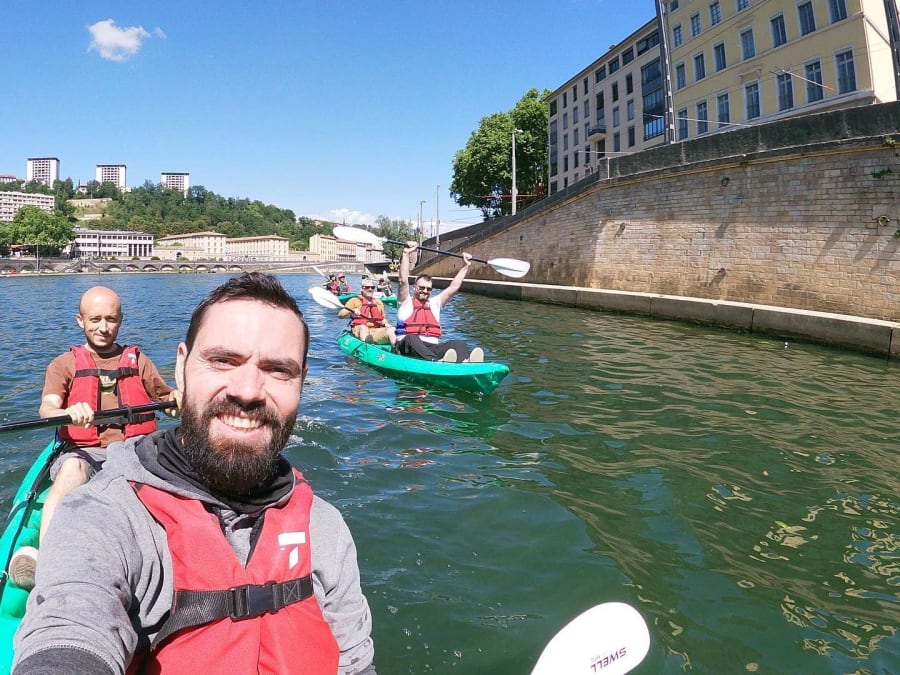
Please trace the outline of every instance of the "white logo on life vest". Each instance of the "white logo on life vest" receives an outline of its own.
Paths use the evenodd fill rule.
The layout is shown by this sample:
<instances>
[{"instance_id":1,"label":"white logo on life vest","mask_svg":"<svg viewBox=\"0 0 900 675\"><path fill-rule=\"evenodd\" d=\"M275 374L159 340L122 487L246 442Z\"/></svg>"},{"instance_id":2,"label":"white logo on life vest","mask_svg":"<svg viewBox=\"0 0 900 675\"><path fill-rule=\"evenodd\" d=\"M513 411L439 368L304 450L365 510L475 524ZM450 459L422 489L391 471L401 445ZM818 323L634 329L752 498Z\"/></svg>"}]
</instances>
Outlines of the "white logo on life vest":
<instances>
[{"instance_id":1,"label":"white logo on life vest","mask_svg":"<svg viewBox=\"0 0 900 675\"><path fill-rule=\"evenodd\" d=\"M306 533L302 532L287 532L278 534L278 542L280 547L283 548L290 546L294 547L289 551L289 569L296 567L299 562L299 546L306 543Z\"/></svg>"}]
</instances>

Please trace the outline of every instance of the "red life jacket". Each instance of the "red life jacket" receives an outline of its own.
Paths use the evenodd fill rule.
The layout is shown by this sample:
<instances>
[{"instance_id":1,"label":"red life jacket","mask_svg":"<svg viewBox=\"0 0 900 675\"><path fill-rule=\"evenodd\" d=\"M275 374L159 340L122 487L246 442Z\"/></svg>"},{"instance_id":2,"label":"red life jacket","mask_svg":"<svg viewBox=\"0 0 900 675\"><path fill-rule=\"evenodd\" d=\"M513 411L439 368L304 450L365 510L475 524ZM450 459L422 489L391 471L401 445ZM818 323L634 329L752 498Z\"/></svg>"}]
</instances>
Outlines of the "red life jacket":
<instances>
[{"instance_id":1,"label":"red life jacket","mask_svg":"<svg viewBox=\"0 0 900 675\"><path fill-rule=\"evenodd\" d=\"M360 296L362 303L357 311L358 315L353 317L350 323L351 326L366 324L371 327L380 327L385 325L385 317L383 308L377 301L373 300L369 301Z\"/></svg>"},{"instance_id":2,"label":"red life jacket","mask_svg":"<svg viewBox=\"0 0 900 675\"><path fill-rule=\"evenodd\" d=\"M298 471L291 498L285 504L265 510L263 525L245 568L224 536L217 517L207 511L199 500L181 497L147 485L136 485L136 493L155 519L165 528L172 560L175 593L170 617L159 632L167 634L131 663L128 673L182 673L192 675L222 672L243 673L294 673L334 675L338 671L339 647L312 591L309 523L314 492ZM195 607L185 609L179 628L167 628L180 606L193 602ZM211 620L208 607L221 599L224 612ZM205 614L202 619L192 618L197 614ZM281 600L273 605L273 597Z\"/></svg>"},{"instance_id":3,"label":"red life jacket","mask_svg":"<svg viewBox=\"0 0 900 675\"><path fill-rule=\"evenodd\" d=\"M438 321L435 317L428 301L422 302L413 296L412 301L413 310L409 318L405 320L406 333L438 337L442 334L440 325Z\"/></svg>"},{"instance_id":4,"label":"red life jacket","mask_svg":"<svg viewBox=\"0 0 900 675\"><path fill-rule=\"evenodd\" d=\"M63 409L80 402L88 403L96 411L101 410L101 398L100 375L115 378L119 407L143 405L153 402L144 388L138 367L139 348L135 346L127 346L121 354L117 369L112 371L100 371L91 353L82 346L72 346L71 350L75 357L75 372L70 389L63 403ZM99 429L95 426L87 427L67 425L61 428L60 437L80 447L94 447L100 444ZM132 437L151 433L157 429L154 413L137 416L137 422L124 424L124 437Z\"/></svg>"}]
</instances>

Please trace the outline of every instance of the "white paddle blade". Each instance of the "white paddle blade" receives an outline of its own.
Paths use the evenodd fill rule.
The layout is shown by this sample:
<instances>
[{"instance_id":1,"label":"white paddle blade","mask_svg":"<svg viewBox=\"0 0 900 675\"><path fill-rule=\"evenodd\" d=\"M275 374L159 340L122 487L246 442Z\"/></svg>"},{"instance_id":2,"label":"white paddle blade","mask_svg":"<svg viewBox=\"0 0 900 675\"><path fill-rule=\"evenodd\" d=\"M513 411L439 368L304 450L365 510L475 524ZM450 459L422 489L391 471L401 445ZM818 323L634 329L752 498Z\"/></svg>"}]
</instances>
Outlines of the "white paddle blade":
<instances>
[{"instance_id":1,"label":"white paddle blade","mask_svg":"<svg viewBox=\"0 0 900 675\"><path fill-rule=\"evenodd\" d=\"M322 287L313 286L308 289L313 300L318 304L325 307L339 310L344 309L344 306L336 296L324 288Z\"/></svg>"},{"instance_id":2,"label":"white paddle blade","mask_svg":"<svg viewBox=\"0 0 900 675\"><path fill-rule=\"evenodd\" d=\"M639 665L648 652L650 645L649 629L639 612L628 604L617 602L610 602L594 606L574 619L555 635L545 648L531 675L623 675Z\"/></svg>"},{"instance_id":3,"label":"white paddle blade","mask_svg":"<svg viewBox=\"0 0 900 675\"><path fill-rule=\"evenodd\" d=\"M530 269L530 263L517 259L499 258L486 261L494 270L503 275L514 278L519 278L525 276Z\"/></svg>"},{"instance_id":4,"label":"white paddle blade","mask_svg":"<svg viewBox=\"0 0 900 675\"><path fill-rule=\"evenodd\" d=\"M335 226L333 229L334 236L342 240L365 244L380 245L385 239L365 230L348 226Z\"/></svg>"}]
</instances>

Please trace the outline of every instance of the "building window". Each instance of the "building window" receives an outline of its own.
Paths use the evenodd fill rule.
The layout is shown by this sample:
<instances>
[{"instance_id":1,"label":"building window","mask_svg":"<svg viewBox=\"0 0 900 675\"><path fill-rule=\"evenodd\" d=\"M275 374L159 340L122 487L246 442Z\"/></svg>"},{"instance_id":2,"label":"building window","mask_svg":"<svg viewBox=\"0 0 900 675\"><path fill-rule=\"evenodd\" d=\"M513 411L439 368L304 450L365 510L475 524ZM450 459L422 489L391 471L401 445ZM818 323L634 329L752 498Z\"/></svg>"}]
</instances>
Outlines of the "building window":
<instances>
[{"instance_id":1,"label":"building window","mask_svg":"<svg viewBox=\"0 0 900 675\"><path fill-rule=\"evenodd\" d=\"M682 28L680 24L673 27L673 47L678 47L682 45L683 41Z\"/></svg>"},{"instance_id":2,"label":"building window","mask_svg":"<svg viewBox=\"0 0 900 675\"><path fill-rule=\"evenodd\" d=\"M669 2L669 7L670 11L673 11L678 9L679 5L679 0L671 0L670 4Z\"/></svg>"},{"instance_id":3,"label":"building window","mask_svg":"<svg viewBox=\"0 0 900 675\"><path fill-rule=\"evenodd\" d=\"M563 159L563 171L564 173L568 172L569 168L569 158L567 154Z\"/></svg>"},{"instance_id":4,"label":"building window","mask_svg":"<svg viewBox=\"0 0 900 675\"><path fill-rule=\"evenodd\" d=\"M613 128L620 126L620 116L619 107L617 106L613 108Z\"/></svg>"},{"instance_id":5,"label":"building window","mask_svg":"<svg viewBox=\"0 0 900 675\"><path fill-rule=\"evenodd\" d=\"M573 132L573 146L577 146L579 143L579 129L574 129Z\"/></svg>"},{"instance_id":6,"label":"building window","mask_svg":"<svg viewBox=\"0 0 900 675\"><path fill-rule=\"evenodd\" d=\"M563 137L563 150L564 152L568 150L569 148L569 138L568 134L564 134Z\"/></svg>"},{"instance_id":7,"label":"building window","mask_svg":"<svg viewBox=\"0 0 900 675\"><path fill-rule=\"evenodd\" d=\"M792 80L791 73L777 74L778 107L780 111L788 110L794 107Z\"/></svg>"},{"instance_id":8,"label":"building window","mask_svg":"<svg viewBox=\"0 0 900 675\"><path fill-rule=\"evenodd\" d=\"M737 10L737 11L741 11L745 9L749 6L749 0L737 0L736 6Z\"/></svg>"},{"instance_id":9,"label":"building window","mask_svg":"<svg viewBox=\"0 0 900 675\"><path fill-rule=\"evenodd\" d=\"M629 48L622 53L622 64L624 65L629 63L634 60L634 52L633 48Z\"/></svg>"},{"instance_id":10,"label":"building window","mask_svg":"<svg viewBox=\"0 0 900 675\"><path fill-rule=\"evenodd\" d=\"M829 0L829 10L831 23L834 23L843 20L847 18L847 9L845 0Z\"/></svg>"},{"instance_id":11,"label":"building window","mask_svg":"<svg viewBox=\"0 0 900 675\"><path fill-rule=\"evenodd\" d=\"M598 112L598 117L602 117L602 112L605 105L604 100L604 93L602 91L596 94L595 99L596 108Z\"/></svg>"},{"instance_id":12,"label":"building window","mask_svg":"<svg viewBox=\"0 0 900 675\"><path fill-rule=\"evenodd\" d=\"M614 83L611 90L612 92L612 101L614 102L618 101L619 97L619 94L618 83Z\"/></svg>"},{"instance_id":13,"label":"building window","mask_svg":"<svg viewBox=\"0 0 900 675\"><path fill-rule=\"evenodd\" d=\"M633 93L633 74L628 74L625 81L626 87L626 95Z\"/></svg>"},{"instance_id":14,"label":"building window","mask_svg":"<svg viewBox=\"0 0 900 675\"><path fill-rule=\"evenodd\" d=\"M676 76L676 89L683 89L686 85L686 73L685 64L681 63L676 66L675 70Z\"/></svg>"},{"instance_id":15,"label":"building window","mask_svg":"<svg viewBox=\"0 0 900 675\"><path fill-rule=\"evenodd\" d=\"M589 119L590 112L589 99L586 99L583 104L583 115L585 119Z\"/></svg>"},{"instance_id":16,"label":"building window","mask_svg":"<svg viewBox=\"0 0 900 675\"><path fill-rule=\"evenodd\" d=\"M628 121L634 120L635 113L634 100L628 100L626 104L626 111Z\"/></svg>"},{"instance_id":17,"label":"building window","mask_svg":"<svg viewBox=\"0 0 900 675\"><path fill-rule=\"evenodd\" d=\"M751 120L760 117L760 109L759 86L757 82L746 84L744 90L745 95L746 119Z\"/></svg>"},{"instance_id":18,"label":"building window","mask_svg":"<svg viewBox=\"0 0 900 675\"><path fill-rule=\"evenodd\" d=\"M677 128L678 132L678 140L685 140L688 135L688 113L687 109L682 109L677 114L677 118L678 124Z\"/></svg>"},{"instance_id":19,"label":"building window","mask_svg":"<svg viewBox=\"0 0 900 675\"><path fill-rule=\"evenodd\" d=\"M837 69L838 91L840 95L857 90L853 54L851 49L837 54L835 58Z\"/></svg>"},{"instance_id":20,"label":"building window","mask_svg":"<svg viewBox=\"0 0 900 675\"><path fill-rule=\"evenodd\" d=\"M697 127L697 131L698 135L708 132L708 113L706 100L701 102L697 103L696 107Z\"/></svg>"},{"instance_id":21,"label":"building window","mask_svg":"<svg viewBox=\"0 0 900 675\"><path fill-rule=\"evenodd\" d=\"M713 46L715 67L716 71L720 71L726 69L726 52L724 43L719 43Z\"/></svg>"},{"instance_id":22,"label":"building window","mask_svg":"<svg viewBox=\"0 0 900 675\"><path fill-rule=\"evenodd\" d=\"M807 101L810 103L824 99L824 92L822 76L821 65L819 61L815 61L805 65L804 72L806 83Z\"/></svg>"},{"instance_id":23,"label":"building window","mask_svg":"<svg viewBox=\"0 0 900 675\"><path fill-rule=\"evenodd\" d=\"M572 115L572 119L573 125L577 124L579 120L579 109L577 106L573 106Z\"/></svg>"},{"instance_id":24,"label":"building window","mask_svg":"<svg viewBox=\"0 0 900 675\"><path fill-rule=\"evenodd\" d=\"M699 12L690 17L691 31L692 37L695 37L700 34L701 30L701 22Z\"/></svg>"},{"instance_id":25,"label":"building window","mask_svg":"<svg viewBox=\"0 0 900 675\"><path fill-rule=\"evenodd\" d=\"M755 42L752 28L744 30L740 33L742 52L742 57L744 61L755 57Z\"/></svg>"},{"instance_id":26,"label":"building window","mask_svg":"<svg viewBox=\"0 0 900 675\"><path fill-rule=\"evenodd\" d=\"M772 36L772 44L773 48L779 47L787 42L786 29L783 14L779 14L770 20Z\"/></svg>"},{"instance_id":27,"label":"building window","mask_svg":"<svg viewBox=\"0 0 900 675\"><path fill-rule=\"evenodd\" d=\"M721 20L721 10L720 3L717 1L711 3L709 7L710 17L710 25L714 25L718 24Z\"/></svg>"},{"instance_id":28,"label":"building window","mask_svg":"<svg viewBox=\"0 0 900 675\"><path fill-rule=\"evenodd\" d=\"M730 122L730 112L729 97L728 93L717 95L718 124L720 128L727 126Z\"/></svg>"},{"instance_id":29,"label":"building window","mask_svg":"<svg viewBox=\"0 0 900 675\"><path fill-rule=\"evenodd\" d=\"M615 132L613 136L613 152L618 154L621 150L620 136L619 132Z\"/></svg>"},{"instance_id":30,"label":"building window","mask_svg":"<svg viewBox=\"0 0 900 675\"><path fill-rule=\"evenodd\" d=\"M645 38L639 39L636 43L637 54L641 55L659 44L659 31L654 31L653 33Z\"/></svg>"},{"instance_id":31,"label":"building window","mask_svg":"<svg viewBox=\"0 0 900 675\"><path fill-rule=\"evenodd\" d=\"M568 113L563 113L563 130L568 129Z\"/></svg>"},{"instance_id":32,"label":"building window","mask_svg":"<svg viewBox=\"0 0 900 675\"><path fill-rule=\"evenodd\" d=\"M617 71L620 66L618 57L612 59L608 64L608 72L611 74Z\"/></svg>"},{"instance_id":33,"label":"building window","mask_svg":"<svg viewBox=\"0 0 900 675\"><path fill-rule=\"evenodd\" d=\"M806 35L815 31L816 30L813 6L812 7L812 2L804 2L798 6L798 11L800 30L800 35Z\"/></svg>"},{"instance_id":34,"label":"building window","mask_svg":"<svg viewBox=\"0 0 900 675\"><path fill-rule=\"evenodd\" d=\"M628 135L628 147L634 147L636 141L635 130L635 126L630 126L627 131Z\"/></svg>"},{"instance_id":35,"label":"building window","mask_svg":"<svg viewBox=\"0 0 900 675\"><path fill-rule=\"evenodd\" d=\"M595 71L595 83L601 82L606 76L606 66L602 66Z\"/></svg>"},{"instance_id":36,"label":"building window","mask_svg":"<svg viewBox=\"0 0 900 675\"><path fill-rule=\"evenodd\" d=\"M705 78L705 63L704 56L702 53L694 56L695 80L699 81Z\"/></svg>"}]
</instances>

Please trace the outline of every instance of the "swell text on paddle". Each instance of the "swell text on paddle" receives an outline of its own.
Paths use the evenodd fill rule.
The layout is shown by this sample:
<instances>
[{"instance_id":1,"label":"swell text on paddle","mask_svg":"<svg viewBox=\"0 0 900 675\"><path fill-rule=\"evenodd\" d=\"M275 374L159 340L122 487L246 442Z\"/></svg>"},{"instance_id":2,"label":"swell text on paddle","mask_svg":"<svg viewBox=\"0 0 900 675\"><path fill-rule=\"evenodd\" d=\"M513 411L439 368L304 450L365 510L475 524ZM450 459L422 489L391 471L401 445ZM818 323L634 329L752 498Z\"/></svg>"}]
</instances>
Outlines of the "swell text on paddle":
<instances>
[{"instance_id":1,"label":"swell text on paddle","mask_svg":"<svg viewBox=\"0 0 900 675\"><path fill-rule=\"evenodd\" d=\"M623 646L611 653L601 656L596 656L592 658L591 669L592 672L599 672L611 665L616 661L624 658L627 654L627 646Z\"/></svg>"}]
</instances>

